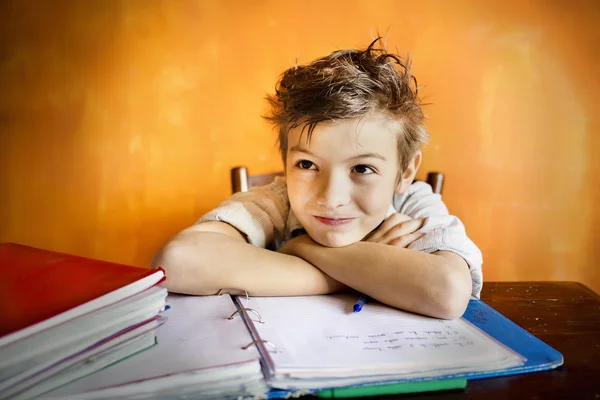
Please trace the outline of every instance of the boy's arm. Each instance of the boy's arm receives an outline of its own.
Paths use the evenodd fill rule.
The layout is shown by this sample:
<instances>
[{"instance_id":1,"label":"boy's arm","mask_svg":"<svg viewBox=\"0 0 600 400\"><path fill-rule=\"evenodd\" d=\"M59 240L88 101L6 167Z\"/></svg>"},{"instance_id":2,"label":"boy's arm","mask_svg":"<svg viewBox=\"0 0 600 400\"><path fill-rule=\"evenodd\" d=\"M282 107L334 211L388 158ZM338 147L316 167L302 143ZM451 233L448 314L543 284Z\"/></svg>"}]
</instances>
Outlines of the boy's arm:
<instances>
[{"instance_id":1,"label":"boy's arm","mask_svg":"<svg viewBox=\"0 0 600 400\"><path fill-rule=\"evenodd\" d=\"M281 250L289 254L298 256L316 266L334 279L390 306L417 313L445 319L452 319L461 316L466 308L470 297L472 284L468 265L462 257L450 252L440 251L430 254L378 243L360 242L345 247L333 248L324 247L316 243L307 235L303 235L288 242Z\"/></svg>"},{"instance_id":2,"label":"boy's arm","mask_svg":"<svg viewBox=\"0 0 600 400\"><path fill-rule=\"evenodd\" d=\"M162 267L166 272L167 278L163 285L170 291L198 295L212 295L217 293L219 289L236 289L245 290L251 295L273 296L284 295L306 295L330 293L343 289L344 285L336 281L306 261L298 257L269 250L248 244L242 234L236 229L226 223L214 221L201 223L183 230L157 252L152 261L152 267Z\"/></svg>"}]
</instances>

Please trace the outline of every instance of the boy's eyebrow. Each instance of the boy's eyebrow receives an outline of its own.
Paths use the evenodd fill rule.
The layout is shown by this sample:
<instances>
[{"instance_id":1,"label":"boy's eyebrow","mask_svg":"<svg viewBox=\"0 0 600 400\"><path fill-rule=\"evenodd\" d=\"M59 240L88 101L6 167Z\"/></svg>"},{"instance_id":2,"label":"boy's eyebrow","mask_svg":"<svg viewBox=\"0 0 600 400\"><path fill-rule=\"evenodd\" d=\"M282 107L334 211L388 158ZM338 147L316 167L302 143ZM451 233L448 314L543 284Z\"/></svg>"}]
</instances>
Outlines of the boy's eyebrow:
<instances>
[{"instance_id":1,"label":"boy's eyebrow","mask_svg":"<svg viewBox=\"0 0 600 400\"><path fill-rule=\"evenodd\" d=\"M358 159L367 158L376 158L380 159L384 161L388 160L383 156L377 153L364 153L366 154L361 154L350 158L345 161L350 161ZM296 146L291 147L289 151L292 152L299 152L304 153L310 155L314 157L319 157L307 149L298 145L294 145Z\"/></svg>"}]
</instances>

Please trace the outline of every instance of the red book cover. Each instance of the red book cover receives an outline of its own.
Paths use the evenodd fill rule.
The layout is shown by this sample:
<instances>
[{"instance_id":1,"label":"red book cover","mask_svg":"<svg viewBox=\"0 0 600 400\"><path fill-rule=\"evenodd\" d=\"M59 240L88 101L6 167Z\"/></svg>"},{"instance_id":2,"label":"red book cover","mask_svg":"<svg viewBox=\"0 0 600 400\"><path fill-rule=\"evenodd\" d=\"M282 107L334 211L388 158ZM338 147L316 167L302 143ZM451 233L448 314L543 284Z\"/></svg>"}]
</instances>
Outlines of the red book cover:
<instances>
[{"instance_id":1,"label":"red book cover","mask_svg":"<svg viewBox=\"0 0 600 400\"><path fill-rule=\"evenodd\" d=\"M52 326L52 319L70 310L74 311L67 315L68 319L115 302L147 289L164 279L164 271L160 269L150 269L97 260L10 243L0 243L0 345L5 343L9 335L43 322L43 328ZM81 309L81 314L73 309L95 300L96 302Z\"/></svg>"}]
</instances>

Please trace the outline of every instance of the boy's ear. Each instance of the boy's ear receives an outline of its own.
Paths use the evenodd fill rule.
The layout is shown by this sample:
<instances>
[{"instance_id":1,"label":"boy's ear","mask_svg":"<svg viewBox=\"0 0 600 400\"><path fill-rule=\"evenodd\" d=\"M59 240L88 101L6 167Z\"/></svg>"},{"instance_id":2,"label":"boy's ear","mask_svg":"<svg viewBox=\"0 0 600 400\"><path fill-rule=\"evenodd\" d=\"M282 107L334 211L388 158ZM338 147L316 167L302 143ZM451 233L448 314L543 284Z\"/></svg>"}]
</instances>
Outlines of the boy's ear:
<instances>
[{"instance_id":1,"label":"boy's ear","mask_svg":"<svg viewBox=\"0 0 600 400\"><path fill-rule=\"evenodd\" d=\"M422 154L419 149L412 158L403 172L399 178L395 191L398 195L399 194L403 193L412 183L422 160Z\"/></svg>"}]
</instances>

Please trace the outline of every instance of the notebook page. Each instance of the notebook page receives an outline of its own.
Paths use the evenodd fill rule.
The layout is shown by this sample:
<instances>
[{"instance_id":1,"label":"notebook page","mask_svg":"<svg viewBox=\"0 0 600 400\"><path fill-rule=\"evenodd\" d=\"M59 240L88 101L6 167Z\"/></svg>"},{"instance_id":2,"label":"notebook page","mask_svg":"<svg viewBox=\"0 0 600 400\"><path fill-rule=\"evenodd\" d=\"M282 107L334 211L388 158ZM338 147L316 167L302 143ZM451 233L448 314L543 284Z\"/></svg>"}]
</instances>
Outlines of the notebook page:
<instances>
[{"instance_id":1,"label":"notebook page","mask_svg":"<svg viewBox=\"0 0 600 400\"><path fill-rule=\"evenodd\" d=\"M274 362L277 375L289 373L296 377L319 377L362 376L391 374L396 375L404 373L413 376L419 371L437 371L440 376L453 370L460 371L495 369L499 366L520 365L524 359L502 346L465 320L439 320L400 311L376 302L368 303L360 313L354 313L352 309L357 297L348 293L324 296L261 298L257 297L249 299L248 306L260 312L265 324L254 323L262 339L269 340L277 345L278 352L270 354ZM423 376L436 376L430 373L422 373Z\"/></svg>"},{"instance_id":2,"label":"notebook page","mask_svg":"<svg viewBox=\"0 0 600 400\"><path fill-rule=\"evenodd\" d=\"M52 396L76 393L109 386L193 370L206 369L222 365L258 360L259 356L255 346L242 350L251 340L243 320L237 316L231 320L227 318L237 309L229 295L217 296L190 296L169 294L166 303L171 307L162 314L168 319L157 331L157 345L115 365L75 382L56 392L52 392Z\"/></svg>"}]
</instances>

